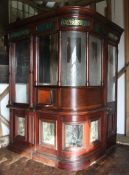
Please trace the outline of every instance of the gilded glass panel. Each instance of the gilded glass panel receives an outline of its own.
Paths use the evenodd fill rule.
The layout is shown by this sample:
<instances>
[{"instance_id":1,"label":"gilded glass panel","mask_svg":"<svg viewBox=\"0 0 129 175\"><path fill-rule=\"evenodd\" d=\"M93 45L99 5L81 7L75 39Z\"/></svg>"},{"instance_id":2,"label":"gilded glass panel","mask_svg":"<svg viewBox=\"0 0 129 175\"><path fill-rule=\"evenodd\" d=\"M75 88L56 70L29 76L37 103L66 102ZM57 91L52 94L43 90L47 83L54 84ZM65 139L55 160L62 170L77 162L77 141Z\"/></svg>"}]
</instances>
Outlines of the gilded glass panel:
<instances>
[{"instance_id":1,"label":"gilded glass panel","mask_svg":"<svg viewBox=\"0 0 129 175\"><path fill-rule=\"evenodd\" d=\"M18 123L18 129L17 134L21 136L25 136L25 118L19 117L17 117Z\"/></svg>"},{"instance_id":2,"label":"gilded glass panel","mask_svg":"<svg viewBox=\"0 0 129 175\"><path fill-rule=\"evenodd\" d=\"M99 140L99 120L94 120L96 121L92 121L90 127L90 143L94 142L98 140Z\"/></svg>"},{"instance_id":3,"label":"gilded glass panel","mask_svg":"<svg viewBox=\"0 0 129 175\"><path fill-rule=\"evenodd\" d=\"M82 147L83 145L83 125L81 124L77 124L79 125L65 125L65 146L66 148L71 147Z\"/></svg>"},{"instance_id":4,"label":"gilded glass panel","mask_svg":"<svg viewBox=\"0 0 129 175\"><path fill-rule=\"evenodd\" d=\"M50 123L48 122L41 122L41 133L42 131L41 135L41 139L40 137L41 141L41 144L44 144L55 145L55 124L51 122Z\"/></svg>"}]
</instances>

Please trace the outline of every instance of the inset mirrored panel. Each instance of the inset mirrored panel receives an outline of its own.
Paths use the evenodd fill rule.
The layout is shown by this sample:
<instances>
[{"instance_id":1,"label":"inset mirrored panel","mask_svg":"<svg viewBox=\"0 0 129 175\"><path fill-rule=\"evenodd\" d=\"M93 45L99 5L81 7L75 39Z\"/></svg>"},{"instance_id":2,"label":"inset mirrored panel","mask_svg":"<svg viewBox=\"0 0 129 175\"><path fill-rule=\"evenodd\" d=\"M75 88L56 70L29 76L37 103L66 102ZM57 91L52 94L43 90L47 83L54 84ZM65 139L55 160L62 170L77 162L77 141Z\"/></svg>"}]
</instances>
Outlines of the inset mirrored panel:
<instances>
[{"instance_id":1,"label":"inset mirrored panel","mask_svg":"<svg viewBox=\"0 0 129 175\"><path fill-rule=\"evenodd\" d=\"M98 140L99 140L99 120L93 120L95 121L91 121L90 128L90 143L92 143Z\"/></svg>"},{"instance_id":2,"label":"inset mirrored panel","mask_svg":"<svg viewBox=\"0 0 129 175\"><path fill-rule=\"evenodd\" d=\"M56 128L55 123L51 122L49 122L41 121L40 126L40 144L46 144L55 146L55 136L56 138L55 133L55 126Z\"/></svg>"},{"instance_id":3,"label":"inset mirrored panel","mask_svg":"<svg viewBox=\"0 0 129 175\"><path fill-rule=\"evenodd\" d=\"M89 38L89 82L90 86L100 86L101 84L101 80L102 82L101 78L102 60L101 62L102 56L102 47L101 40L98 38L90 35Z\"/></svg>"},{"instance_id":4,"label":"inset mirrored panel","mask_svg":"<svg viewBox=\"0 0 129 175\"><path fill-rule=\"evenodd\" d=\"M25 136L25 118L19 117L17 117L17 127L18 125L17 135L24 136Z\"/></svg>"},{"instance_id":5,"label":"inset mirrored panel","mask_svg":"<svg viewBox=\"0 0 129 175\"><path fill-rule=\"evenodd\" d=\"M30 51L29 45L29 41L27 40L24 40L16 42L16 67L15 84L15 102L18 103L28 103L28 95L29 97L28 88L28 81L29 65L30 54L29 49Z\"/></svg>"},{"instance_id":6,"label":"inset mirrored panel","mask_svg":"<svg viewBox=\"0 0 129 175\"><path fill-rule=\"evenodd\" d=\"M115 101L115 92L116 76L116 47L115 47L111 45L109 45L108 48L108 86L107 101L110 102Z\"/></svg>"},{"instance_id":7,"label":"inset mirrored panel","mask_svg":"<svg viewBox=\"0 0 129 175\"><path fill-rule=\"evenodd\" d=\"M62 60L61 65L61 73L62 77L61 78L61 82L63 86L84 86L86 82L86 33L74 31L71 31L67 32L62 32L61 39L62 51L61 49L62 57L61 55Z\"/></svg>"},{"instance_id":8,"label":"inset mirrored panel","mask_svg":"<svg viewBox=\"0 0 129 175\"><path fill-rule=\"evenodd\" d=\"M65 124L65 148L66 148L82 147L83 145L83 126L84 128L83 124L75 124L69 125L71 124Z\"/></svg>"},{"instance_id":9,"label":"inset mirrored panel","mask_svg":"<svg viewBox=\"0 0 129 175\"><path fill-rule=\"evenodd\" d=\"M51 34L53 35L49 35L41 36L39 38L39 52L38 71L38 83L44 85L57 85L58 79L58 34Z\"/></svg>"}]
</instances>

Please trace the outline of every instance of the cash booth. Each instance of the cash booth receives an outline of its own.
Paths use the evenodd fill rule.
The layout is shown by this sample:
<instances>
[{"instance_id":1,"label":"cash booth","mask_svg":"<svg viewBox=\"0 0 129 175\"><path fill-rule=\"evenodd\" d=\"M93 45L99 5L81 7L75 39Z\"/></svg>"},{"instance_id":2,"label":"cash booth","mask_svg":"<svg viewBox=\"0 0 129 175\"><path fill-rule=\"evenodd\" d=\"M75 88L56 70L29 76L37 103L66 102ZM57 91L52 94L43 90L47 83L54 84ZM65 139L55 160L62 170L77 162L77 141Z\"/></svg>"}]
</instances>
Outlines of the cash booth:
<instances>
[{"instance_id":1,"label":"cash booth","mask_svg":"<svg viewBox=\"0 0 129 175\"><path fill-rule=\"evenodd\" d=\"M29 18L10 24L8 30L9 69L9 77L10 97L8 106L10 109L10 144L9 148L15 151L31 157L31 158L53 166L72 171L82 169L90 166L93 162L99 158L110 148L116 143L116 120L117 113L116 109L117 97L117 79L118 51L118 45L123 29L105 18L93 10L83 7L74 7L67 6Z\"/></svg>"}]
</instances>

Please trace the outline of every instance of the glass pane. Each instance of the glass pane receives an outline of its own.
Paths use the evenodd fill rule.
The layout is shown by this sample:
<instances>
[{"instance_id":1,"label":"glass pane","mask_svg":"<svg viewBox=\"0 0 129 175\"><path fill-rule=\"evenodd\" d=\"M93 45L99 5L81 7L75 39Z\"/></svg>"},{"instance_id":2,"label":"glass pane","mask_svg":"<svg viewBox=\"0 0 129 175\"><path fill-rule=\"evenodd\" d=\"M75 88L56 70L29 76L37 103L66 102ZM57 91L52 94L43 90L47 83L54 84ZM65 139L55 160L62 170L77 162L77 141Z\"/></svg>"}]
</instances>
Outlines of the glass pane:
<instances>
[{"instance_id":1,"label":"glass pane","mask_svg":"<svg viewBox=\"0 0 129 175\"><path fill-rule=\"evenodd\" d=\"M18 121L18 132L17 130L18 135L23 136L25 136L25 118L19 117L17 117Z\"/></svg>"},{"instance_id":2,"label":"glass pane","mask_svg":"<svg viewBox=\"0 0 129 175\"><path fill-rule=\"evenodd\" d=\"M93 141L99 140L99 122L97 119L96 121L92 121L91 123L90 130L90 143L95 142Z\"/></svg>"},{"instance_id":3,"label":"glass pane","mask_svg":"<svg viewBox=\"0 0 129 175\"><path fill-rule=\"evenodd\" d=\"M40 137L41 141L41 145L42 143L46 144L55 145L55 124L54 123L42 122L41 123L41 139Z\"/></svg>"},{"instance_id":4,"label":"glass pane","mask_svg":"<svg viewBox=\"0 0 129 175\"><path fill-rule=\"evenodd\" d=\"M109 45L108 48L108 102L115 101L115 83L116 79L115 74L116 68L115 70L116 59L115 61L116 57L116 48L113 46Z\"/></svg>"},{"instance_id":5,"label":"glass pane","mask_svg":"<svg viewBox=\"0 0 129 175\"><path fill-rule=\"evenodd\" d=\"M83 125L65 125L65 147L82 147L83 145Z\"/></svg>"},{"instance_id":6,"label":"glass pane","mask_svg":"<svg viewBox=\"0 0 129 175\"><path fill-rule=\"evenodd\" d=\"M90 86L100 86L101 84L101 40L95 37L91 36L89 38L89 80Z\"/></svg>"},{"instance_id":7,"label":"glass pane","mask_svg":"<svg viewBox=\"0 0 129 175\"><path fill-rule=\"evenodd\" d=\"M24 4L25 8L24 6L25 9L25 12L28 13L29 7L27 4Z\"/></svg>"},{"instance_id":8,"label":"glass pane","mask_svg":"<svg viewBox=\"0 0 129 175\"><path fill-rule=\"evenodd\" d=\"M62 85L67 86L85 86L86 80L86 34L81 32L77 32L73 31L74 32L62 32L62 44L61 42L62 48L62 69L61 67L62 73L62 77L61 79Z\"/></svg>"},{"instance_id":9,"label":"glass pane","mask_svg":"<svg viewBox=\"0 0 129 175\"><path fill-rule=\"evenodd\" d=\"M23 10L23 6L22 2L18 2L18 10L22 10L21 11Z\"/></svg>"},{"instance_id":10,"label":"glass pane","mask_svg":"<svg viewBox=\"0 0 129 175\"><path fill-rule=\"evenodd\" d=\"M44 84L53 85L57 85L58 79L58 35L56 34L52 34L54 35L44 36L40 37L39 40L39 83Z\"/></svg>"},{"instance_id":11,"label":"glass pane","mask_svg":"<svg viewBox=\"0 0 129 175\"><path fill-rule=\"evenodd\" d=\"M29 7L29 14L34 15L34 9L31 7Z\"/></svg>"},{"instance_id":12,"label":"glass pane","mask_svg":"<svg viewBox=\"0 0 129 175\"><path fill-rule=\"evenodd\" d=\"M12 1L11 4L13 8L17 8L17 6L18 2L16 1Z\"/></svg>"},{"instance_id":13,"label":"glass pane","mask_svg":"<svg viewBox=\"0 0 129 175\"><path fill-rule=\"evenodd\" d=\"M29 60L30 56L29 51L29 42L25 40L23 41L17 42L16 45L16 76L15 93L16 97L15 102L20 103L27 103L28 101L28 78L29 64Z\"/></svg>"}]
</instances>

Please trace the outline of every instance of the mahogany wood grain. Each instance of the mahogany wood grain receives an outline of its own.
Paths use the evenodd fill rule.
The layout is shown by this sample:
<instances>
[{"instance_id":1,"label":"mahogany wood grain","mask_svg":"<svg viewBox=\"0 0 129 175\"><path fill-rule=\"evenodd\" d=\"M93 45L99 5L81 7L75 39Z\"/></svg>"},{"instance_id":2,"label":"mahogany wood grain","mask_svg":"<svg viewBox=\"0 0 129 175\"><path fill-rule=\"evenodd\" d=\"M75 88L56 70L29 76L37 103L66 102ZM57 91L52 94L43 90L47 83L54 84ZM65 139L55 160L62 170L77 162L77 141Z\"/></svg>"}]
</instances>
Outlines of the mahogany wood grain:
<instances>
[{"instance_id":1,"label":"mahogany wood grain","mask_svg":"<svg viewBox=\"0 0 129 175\"><path fill-rule=\"evenodd\" d=\"M105 18L94 10L76 6L72 7L67 7L62 8L41 14L9 25L8 31L9 35L8 41L9 43L9 79L10 87L9 91L10 95L9 103L8 107L10 108L10 148L20 153L24 153L34 159L48 164L53 166L72 171L79 170L88 167L105 153L107 149L112 147L116 141L116 116L117 112L116 109L117 99L113 102L107 103L107 94L108 80L107 76L108 66L108 43L117 48L123 29ZM85 38L87 45L85 46L86 54L86 76L85 85L80 87L78 86L73 87L71 86L62 86L61 81L62 68L61 64L62 60L62 39L61 32L64 31L78 31L87 33ZM46 86L39 83L38 77L39 45L38 38L43 35L47 36L55 33L57 33L58 37L58 80L57 85L52 85ZM16 103L15 97L16 67L16 46L22 39L27 39L29 42L30 54L29 69L28 73L29 79L28 85L29 89L29 103ZM102 66L101 75L101 86L90 86L89 79L90 75L89 64L89 35L93 35L101 39L102 43L101 62ZM80 125L81 123L83 127L82 142L82 146L73 148L69 147L66 147L66 125ZM43 129L41 129L40 124L42 121L49 122L53 122L55 126L54 133L55 138L54 140L55 144L53 145L42 143L40 136L43 135ZM91 129L91 122L96 120L98 120L98 138L91 143L90 139ZM25 136L17 136L18 128L18 117L21 117L25 119ZM62 19L85 20L86 24L75 25L70 23L66 25L61 24ZM29 35L11 38L11 33L22 31L25 27L30 31ZM37 25L42 24L50 24L54 24L53 30L49 28L49 25L41 32L37 30ZM116 88L116 97L117 95L117 86ZM118 48L116 53L118 56ZM116 71L117 69L117 63L116 65Z\"/></svg>"}]
</instances>

